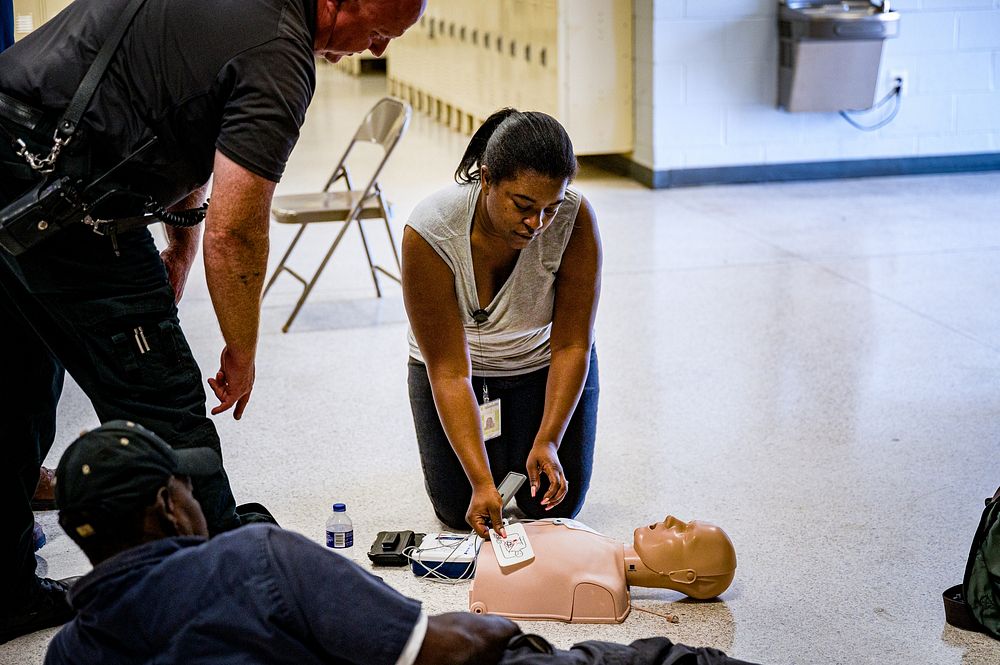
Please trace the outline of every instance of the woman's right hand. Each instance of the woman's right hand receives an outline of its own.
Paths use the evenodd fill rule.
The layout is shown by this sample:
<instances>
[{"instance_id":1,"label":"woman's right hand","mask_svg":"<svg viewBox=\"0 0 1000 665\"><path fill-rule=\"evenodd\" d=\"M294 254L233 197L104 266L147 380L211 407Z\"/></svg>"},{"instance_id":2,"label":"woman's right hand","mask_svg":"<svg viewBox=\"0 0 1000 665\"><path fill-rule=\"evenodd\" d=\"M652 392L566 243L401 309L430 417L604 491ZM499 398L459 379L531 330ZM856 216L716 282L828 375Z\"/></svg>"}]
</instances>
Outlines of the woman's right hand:
<instances>
[{"instance_id":1,"label":"woman's right hand","mask_svg":"<svg viewBox=\"0 0 1000 665\"><path fill-rule=\"evenodd\" d=\"M494 484L490 480L490 484L474 487L472 496L466 516L466 521L481 538L488 539L491 526L505 539L506 534L502 521L502 499Z\"/></svg>"}]
</instances>

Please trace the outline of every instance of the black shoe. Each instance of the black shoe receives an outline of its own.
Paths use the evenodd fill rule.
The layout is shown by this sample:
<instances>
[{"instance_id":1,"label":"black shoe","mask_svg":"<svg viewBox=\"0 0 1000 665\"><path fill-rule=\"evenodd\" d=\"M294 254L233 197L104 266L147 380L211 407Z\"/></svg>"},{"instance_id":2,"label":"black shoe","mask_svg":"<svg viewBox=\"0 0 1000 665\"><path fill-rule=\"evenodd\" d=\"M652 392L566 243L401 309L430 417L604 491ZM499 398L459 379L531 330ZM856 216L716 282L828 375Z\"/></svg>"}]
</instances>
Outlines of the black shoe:
<instances>
[{"instance_id":1,"label":"black shoe","mask_svg":"<svg viewBox=\"0 0 1000 665\"><path fill-rule=\"evenodd\" d=\"M55 471L42 466L39 471L39 479L33 496L30 502L31 511L47 511L55 509L54 493L55 477Z\"/></svg>"},{"instance_id":2,"label":"black shoe","mask_svg":"<svg viewBox=\"0 0 1000 665\"><path fill-rule=\"evenodd\" d=\"M39 579L36 587L15 613L0 617L0 645L14 639L47 628L64 624L75 615L68 602L67 594L70 585L65 582L45 578Z\"/></svg>"},{"instance_id":3,"label":"black shoe","mask_svg":"<svg viewBox=\"0 0 1000 665\"><path fill-rule=\"evenodd\" d=\"M279 525L276 520L266 507L259 503L247 503L236 506L235 512L239 519L241 525L260 523Z\"/></svg>"}]
</instances>

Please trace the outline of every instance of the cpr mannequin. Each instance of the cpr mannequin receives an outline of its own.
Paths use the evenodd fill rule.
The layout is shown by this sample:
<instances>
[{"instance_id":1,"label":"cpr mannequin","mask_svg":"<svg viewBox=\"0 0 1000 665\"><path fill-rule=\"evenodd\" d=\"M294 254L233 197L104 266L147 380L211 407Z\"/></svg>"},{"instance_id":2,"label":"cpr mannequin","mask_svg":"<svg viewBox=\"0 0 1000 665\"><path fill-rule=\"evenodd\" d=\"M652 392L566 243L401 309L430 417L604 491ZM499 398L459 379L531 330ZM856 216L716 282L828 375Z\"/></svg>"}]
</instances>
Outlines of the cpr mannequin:
<instances>
[{"instance_id":1,"label":"cpr mannequin","mask_svg":"<svg viewBox=\"0 0 1000 665\"><path fill-rule=\"evenodd\" d=\"M475 577L470 588L470 610L476 613L491 613L524 620L558 620L576 623L616 623L624 621L630 610L628 586L668 588L698 599L712 598L722 593L732 583L736 566L735 550L728 536L719 527L700 521L685 522L668 515L664 521L636 528L632 546L607 537L574 520L552 519L526 523L524 527L535 556L527 563L501 568L490 544L482 546L477 557Z\"/></svg>"}]
</instances>

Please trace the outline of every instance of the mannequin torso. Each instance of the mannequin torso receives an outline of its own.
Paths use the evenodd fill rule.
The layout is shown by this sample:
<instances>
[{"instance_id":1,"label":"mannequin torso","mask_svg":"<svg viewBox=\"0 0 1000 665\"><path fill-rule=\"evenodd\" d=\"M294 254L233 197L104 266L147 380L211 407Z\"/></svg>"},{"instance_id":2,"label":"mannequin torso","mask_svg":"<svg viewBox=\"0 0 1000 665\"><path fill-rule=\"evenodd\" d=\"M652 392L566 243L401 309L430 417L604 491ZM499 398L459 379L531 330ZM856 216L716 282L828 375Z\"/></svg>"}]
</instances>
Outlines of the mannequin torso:
<instances>
[{"instance_id":1,"label":"mannequin torso","mask_svg":"<svg viewBox=\"0 0 1000 665\"><path fill-rule=\"evenodd\" d=\"M525 523L524 527L535 554L534 559L524 564L505 568L499 566L492 548L487 543L481 548L477 561L476 576L470 588L470 610L477 613L490 613L527 620L554 620L589 623L616 623L625 620L630 610L628 588L625 577L623 544L571 519L555 519Z\"/></svg>"}]
</instances>

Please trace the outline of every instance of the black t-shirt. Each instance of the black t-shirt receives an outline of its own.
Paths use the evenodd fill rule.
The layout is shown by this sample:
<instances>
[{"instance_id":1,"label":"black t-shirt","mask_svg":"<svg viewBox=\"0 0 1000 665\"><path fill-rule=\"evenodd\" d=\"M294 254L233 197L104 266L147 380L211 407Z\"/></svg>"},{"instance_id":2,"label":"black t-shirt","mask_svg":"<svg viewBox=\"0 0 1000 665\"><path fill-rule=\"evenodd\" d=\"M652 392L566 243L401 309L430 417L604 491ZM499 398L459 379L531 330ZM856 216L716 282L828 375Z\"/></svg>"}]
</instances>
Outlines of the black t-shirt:
<instances>
[{"instance_id":1,"label":"black t-shirt","mask_svg":"<svg viewBox=\"0 0 1000 665\"><path fill-rule=\"evenodd\" d=\"M114 176L116 180L151 195L164 205L172 204L206 182L212 173L215 149L257 175L277 183L296 140L315 87L315 62L313 52L317 0L147 0L123 39L80 125L92 154L94 174L111 167L155 134L157 142ZM60 116L129 0L75 0L67 9L0 55L0 91Z\"/></svg>"}]
</instances>

